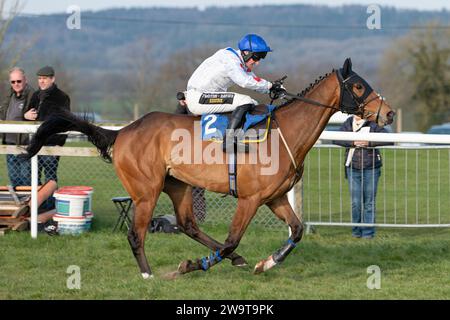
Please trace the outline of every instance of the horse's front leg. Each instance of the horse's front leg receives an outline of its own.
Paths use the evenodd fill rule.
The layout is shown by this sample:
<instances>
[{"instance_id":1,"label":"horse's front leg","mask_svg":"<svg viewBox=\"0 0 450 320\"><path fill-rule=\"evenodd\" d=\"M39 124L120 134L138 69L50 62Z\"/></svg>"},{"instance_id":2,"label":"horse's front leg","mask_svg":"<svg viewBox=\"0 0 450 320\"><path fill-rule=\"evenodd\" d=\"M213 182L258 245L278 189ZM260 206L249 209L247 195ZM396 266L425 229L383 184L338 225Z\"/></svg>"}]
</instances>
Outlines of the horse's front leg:
<instances>
[{"instance_id":1,"label":"horse's front leg","mask_svg":"<svg viewBox=\"0 0 450 320\"><path fill-rule=\"evenodd\" d=\"M235 215L234 215L228 236L222 248L215 251L206 256L193 261L189 260L181 262L178 268L178 272L181 274L187 273L198 270L202 270L205 271L222 261L223 257L230 256L237 247L245 231L255 214L259 205L259 199L251 198L239 198Z\"/></svg>"},{"instance_id":2,"label":"horse's front leg","mask_svg":"<svg viewBox=\"0 0 450 320\"><path fill-rule=\"evenodd\" d=\"M290 253L295 248L297 243L301 240L303 233L303 225L299 218L297 217L288 200L287 195L285 195L267 204L273 213L279 218L288 224L291 229L291 235L283 246L266 259L262 260L256 264L254 271L255 275L266 271L283 261Z\"/></svg>"},{"instance_id":3,"label":"horse's front leg","mask_svg":"<svg viewBox=\"0 0 450 320\"><path fill-rule=\"evenodd\" d=\"M192 187L171 177L167 177L165 181L165 186L163 191L169 195L173 203L178 224L182 232L191 238L207 247L214 252L217 252L217 250L223 248L223 244L210 237L198 227L193 211L193 206ZM242 267L248 265L245 259L241 256L234 252L225 258L229 258L234 266Z\"/></svg>"}]
</instances>

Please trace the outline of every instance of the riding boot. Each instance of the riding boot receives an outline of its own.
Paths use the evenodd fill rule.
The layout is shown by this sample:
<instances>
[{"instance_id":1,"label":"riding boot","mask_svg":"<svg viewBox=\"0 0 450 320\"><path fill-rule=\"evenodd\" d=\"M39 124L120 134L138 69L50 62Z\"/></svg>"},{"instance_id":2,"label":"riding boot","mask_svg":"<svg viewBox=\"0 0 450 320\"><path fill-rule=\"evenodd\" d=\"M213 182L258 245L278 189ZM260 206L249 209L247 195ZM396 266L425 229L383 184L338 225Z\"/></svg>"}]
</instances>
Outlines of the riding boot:
<instances>
[{"instance_id":1,"label":"riding boot","mask_svg":"<svg viewBox=\"0 0 450 320\"><path fill-rule=\"evenodd\" d=\"M243 116L255 106L252 104L246 104L236 108L233 112L229 123L226 132L223 143L223 152L233 152L235 139L237 141L237 134L240 130L235 130L241 127L242 125ZM238 150L243 150L248 151L248 144L238 143Z\"/></svg>"}]
</instances>

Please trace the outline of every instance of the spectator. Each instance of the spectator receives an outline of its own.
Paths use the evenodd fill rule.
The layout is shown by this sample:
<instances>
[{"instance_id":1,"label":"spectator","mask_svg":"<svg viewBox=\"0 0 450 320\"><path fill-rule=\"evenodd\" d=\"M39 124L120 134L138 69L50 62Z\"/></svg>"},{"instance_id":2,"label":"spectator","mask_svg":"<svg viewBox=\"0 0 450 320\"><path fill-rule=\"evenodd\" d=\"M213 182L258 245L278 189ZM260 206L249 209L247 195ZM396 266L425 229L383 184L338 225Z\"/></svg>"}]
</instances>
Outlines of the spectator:
<instances>
[{"instance_id":1,"label":"spectator","mask_svg":"<svg viewBox=\"0 0 450 320\"><path fill-rule=\"evenodd\" d=\"M55 72L53 68L49 66L45 66L37 71L39 90L33 94L30 103L31 109L25 116L26 119L31 120L45 121L50 115L70 111L70 100L69 96L58 88L55 82ZM41 178L41 172L45 170L45 182L51 180L58 181L57 176L57 170L59 162L59 156L38 156L39 170L39 182ZM46 146L63 146L68 135L56 135L47 140Z\"/></svg>"},{"instance_id":2,"label":"spectator","mask_svg":"<svg viewBox=\"0 0 450 320\"><path fill-rule=\"evenodd\" d=\"M193 187L192 191L193 201L193 209L194 215L198 221L203 222L206 218L206 210L205 191L203 188ZM175 112L177 114L192 114L188 109L184 99L179 101L179 103Z\"/></svg>"},{"instance_id":3,"label":"spectator","mask_svg":"<svg viewBox=\"0 0 450 320\"><path fill-rule=\"evenodd\" d=\"M346 147L346 159L345 163L346 177L348 179L352 206L352 223L375 223L376 217L376 195L379 177L381 173L382 159L379 150L372 148L376 146L391 145L394 143L386 143L362 141L333 141L334 144L340 145ZM362 132L387 132L387 130L378 126L375 122L371 122L354 115L346 120L341 127L339 131ZM354 226L352 229L352 237L371 239L375 236L375 227L364 227Z\"/></svg>"},{"instance_id":4,"label":"spectator","mask_svg":"<svg viewBox=\"0 0 450 320\"><path fill-rule=\"evenodd\" d=\"M26 120L25 116L30 108L30 101L33 94L34 90L27 82L26 76L24 70L15 66L9 73L9 78L11 89L5 100L0 107L0 120L17 121L24 121ZM7 154L6 158L9 178L10 182L13 187L20 186L26 186L31 185L31 161L12 154ZM8 145L27 145L29 141L28 134L18 133L7 133L2 135L2 143Z\"/></svg>"}]
</instances>

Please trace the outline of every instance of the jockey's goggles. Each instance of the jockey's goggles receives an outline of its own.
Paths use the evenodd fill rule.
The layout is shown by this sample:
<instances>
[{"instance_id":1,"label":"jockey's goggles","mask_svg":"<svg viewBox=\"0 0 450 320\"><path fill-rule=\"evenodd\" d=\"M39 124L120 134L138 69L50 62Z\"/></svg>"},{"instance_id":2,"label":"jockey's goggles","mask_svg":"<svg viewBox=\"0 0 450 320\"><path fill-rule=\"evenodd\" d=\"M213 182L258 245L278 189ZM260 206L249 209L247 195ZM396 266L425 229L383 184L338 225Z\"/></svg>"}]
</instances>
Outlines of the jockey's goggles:
<instances>
[{"instance_id":1,"label":"jockey's goggles","mask_svg":"<svg viewBox=\"0 0 450 320\"><path fill-rule=\"evenodd\" d=\"M254 61L258 61L265 58L267 54L267 52L253 52L251 57Z\"/></svg>"}]
</instances>

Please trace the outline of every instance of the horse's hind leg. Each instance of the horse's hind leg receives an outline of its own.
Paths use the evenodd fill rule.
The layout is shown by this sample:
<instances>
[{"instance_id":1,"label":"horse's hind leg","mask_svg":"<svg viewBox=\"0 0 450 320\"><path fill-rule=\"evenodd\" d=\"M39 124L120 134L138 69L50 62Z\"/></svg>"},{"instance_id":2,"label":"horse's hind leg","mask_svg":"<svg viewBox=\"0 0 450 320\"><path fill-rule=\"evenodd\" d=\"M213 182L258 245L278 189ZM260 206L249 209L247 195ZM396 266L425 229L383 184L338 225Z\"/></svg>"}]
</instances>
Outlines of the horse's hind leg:
<instances>
[{"instance_id":1,"label":"horse's hind leg","mask_svg":"<svg viewBox=\"0 0 450 320\"><path fill-rule=\"evenodd\" d=\"M291 229L291 235L285 244L274 253L272 255L256 264L254 272L256 274L263 272L282 262L295 247L297 243L301 240L303 233L303 225L293 210L288 200L287 195L285 195L267 204L268 206L276 216L287 223Z\"/></svg>"},{"instance_id":2,"label":"horse's hind leg","mask_svg":"<svg viewBox=\"0 0 450 320\"><path fill-rule=\"evenodd\" d=\"M158 178L158 175L154 174L154 179L145 179L142 175L138 180L128 176L122 172L117 171L118 174L125 188L131 197L135 206L135 210L131 226L127 236L133 253L136 259L142 275L144 279L151 278L153 277L148 261L146 257L144 248L146 236L148 232L148 227L152 218L154 209L158 198L163 188L163 177Z\"/></svg>"},{"instance_id":3,"label":"horse's hind leg","mask_svg":"<svg viewBox=\"0 0 450 320\"><path fill-rule=\"evenodd\" d=\"M196 222L193 212L192 187L182 182L171 177L167 177L165 183L164 189L163 191L169 195L173 203L179 226L184 233L194 240L204 245L214 252L223 248L223 244L212 238L200 230ZM246 260L235 252L226 257L232 261L232 265L237 266L246 266L247 264Z\"/></svg>"},{"instance_id":4,"label":"horse's hind leg","mask_svg":"<svg viewBox=\"0 0 450 320\"><path fill-rule=\"evenodd\" d=\"M145 239L148 229L149 224L151 220L152 215L155 204L152 199L150 200L145 199L137 201L135 204L135 210L131 227L128 233L128 240L139 267L142 275L144 279L151 278L153 277L148 261L146 257L144 247Z\"/></svg>"}]
</instances>

